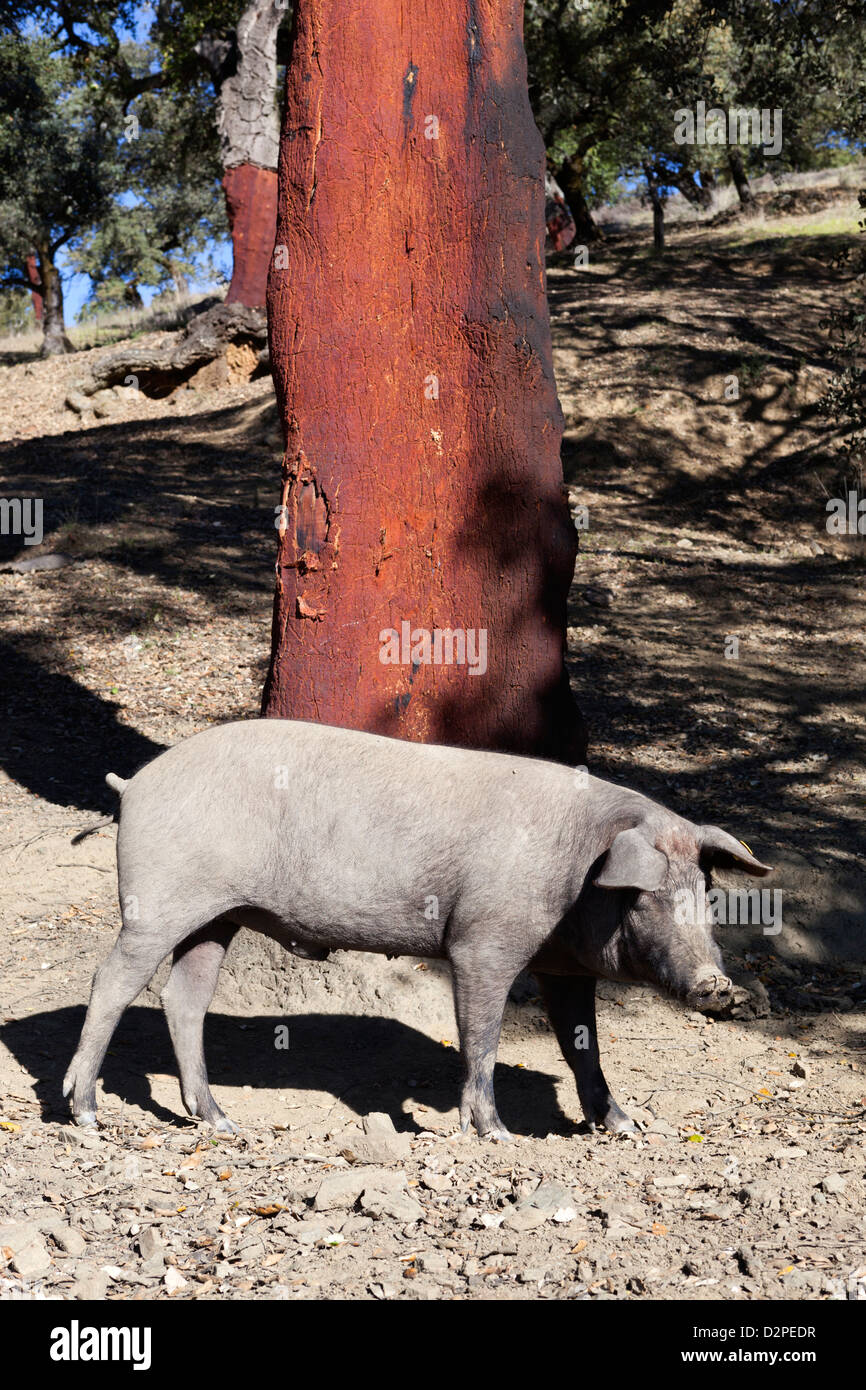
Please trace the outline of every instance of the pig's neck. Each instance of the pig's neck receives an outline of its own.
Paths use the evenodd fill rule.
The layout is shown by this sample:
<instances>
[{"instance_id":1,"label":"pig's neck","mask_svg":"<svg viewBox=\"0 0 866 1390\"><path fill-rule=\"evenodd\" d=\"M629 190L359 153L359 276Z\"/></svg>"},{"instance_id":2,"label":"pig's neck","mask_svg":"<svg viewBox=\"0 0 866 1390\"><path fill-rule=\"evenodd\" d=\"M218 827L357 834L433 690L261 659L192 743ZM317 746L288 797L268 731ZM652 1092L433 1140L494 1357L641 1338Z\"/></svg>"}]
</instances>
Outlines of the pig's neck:
<instances>
[{"instance_id":1,"label":"pig's neck","mask_svg":"<svg viewBox=\"0 0 866 1390\"><path fill-rule=\"evenodd\" d=\"M576 791L573 808L573 852L575 900L587 883L591 872L606 853L620 831L632 828L651 817L654 804L641 794L594 777L588 777L586 786Z\"/></svg>"}]
</instances>

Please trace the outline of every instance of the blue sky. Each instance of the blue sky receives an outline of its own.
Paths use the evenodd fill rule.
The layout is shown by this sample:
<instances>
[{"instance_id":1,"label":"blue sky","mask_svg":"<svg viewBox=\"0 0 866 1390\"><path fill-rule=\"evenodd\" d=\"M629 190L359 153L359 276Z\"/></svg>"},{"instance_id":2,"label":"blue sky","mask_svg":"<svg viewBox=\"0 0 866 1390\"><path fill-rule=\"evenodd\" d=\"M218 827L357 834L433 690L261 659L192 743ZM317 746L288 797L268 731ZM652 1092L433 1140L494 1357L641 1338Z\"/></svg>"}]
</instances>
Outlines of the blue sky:
<instances>
[{"instance_id":1,"label":"blue sky","mask_svg":"<svg viewBox=\"0 0 866 1390\"><path fill-rule=\"evenodd\" d=\"M65 321L68 326L76 321L78 314L91 295L91 282L89 276L69 272L66 254L62 251L58 258L63 284ZM210 259L229 280L232 272L232 252L230 240L210 243ZM201 276L191 282L190 288L195 293L201 293L214 288L214 281L209 272L209 267L201 262ZM158 292L152 288L142 287L141 294L146 305L150 302Z\"/></svg>"}]
</instances>

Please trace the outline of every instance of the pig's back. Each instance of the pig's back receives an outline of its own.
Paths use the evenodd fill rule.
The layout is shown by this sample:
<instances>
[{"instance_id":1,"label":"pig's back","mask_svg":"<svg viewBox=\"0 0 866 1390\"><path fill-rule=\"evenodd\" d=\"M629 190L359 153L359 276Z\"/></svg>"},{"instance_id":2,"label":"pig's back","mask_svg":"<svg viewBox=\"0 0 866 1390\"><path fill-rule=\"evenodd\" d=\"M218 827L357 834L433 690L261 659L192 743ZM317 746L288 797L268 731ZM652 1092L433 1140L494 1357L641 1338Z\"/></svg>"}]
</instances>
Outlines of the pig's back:
<instances>
[{"instance_id":1,"label":"pig's back","mask_svg":"<svg viewBox=\"0 0 866 1390\"><path fill-rule=\"evenodd\" d=\"M569 832L574 793L572 772L556 764L516 756L413 743L327 726L275 719L227 724L196 735L162 754L133 777L123 796L119 850L143 864L156 856L170 874L225 879L227 894L273 911L290 891L298 921L321 912L352 922L379 919L383 912L415 911L435 895L444 914L458 897L489 895L495 888L511 904L531 878L536 884L548 882Z\"/></svg>"}]
</instances>

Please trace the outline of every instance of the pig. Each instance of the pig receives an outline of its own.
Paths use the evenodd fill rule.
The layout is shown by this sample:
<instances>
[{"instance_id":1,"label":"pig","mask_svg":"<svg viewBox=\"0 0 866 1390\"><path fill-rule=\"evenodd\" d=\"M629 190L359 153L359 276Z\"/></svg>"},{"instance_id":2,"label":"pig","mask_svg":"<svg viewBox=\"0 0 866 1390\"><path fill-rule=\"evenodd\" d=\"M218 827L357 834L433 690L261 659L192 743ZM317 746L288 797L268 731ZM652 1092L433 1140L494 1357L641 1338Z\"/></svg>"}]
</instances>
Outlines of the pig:
<instances>
[{"instance_id":1,"label":"pig","mask_svg":"<svg viewBox=\"0 0 866 1390\"><path fill-rule=\"evenodd\" d=\"M113 949L95 976L81 1039L62 1086L78 1125L96 1124L96 1080L116 1022L170 952L174 959L162 997L179 1068L183 1102L189 1114L225 1133L236 1130L210 1093L203 1049L203 1025L226 950L241 925L263 933L301 955L320 960L333 948L443 959L450 963L464 1074L459 1109L461 1128L495 1140L510 1138L496 1110L493 1077L503 1013L510 987L521 970L535 974L556 1036L572 1071L586 1121L617 1133L635 1128L613 1099L600 1066L595 1019L595 980L647 983L699 1010L721 1011L733 998L706 908L684 923L675 901L685 889L701 904L714 863L762 876L771 872L743 843L718 827L694 824L641 794L561 764L508 754L415 743L347 729L283 719L262 719L215 726L161 753L126 782L110 773L106 780L120 795L117 859L122 926Z\"/></svg>"}]
</instances>

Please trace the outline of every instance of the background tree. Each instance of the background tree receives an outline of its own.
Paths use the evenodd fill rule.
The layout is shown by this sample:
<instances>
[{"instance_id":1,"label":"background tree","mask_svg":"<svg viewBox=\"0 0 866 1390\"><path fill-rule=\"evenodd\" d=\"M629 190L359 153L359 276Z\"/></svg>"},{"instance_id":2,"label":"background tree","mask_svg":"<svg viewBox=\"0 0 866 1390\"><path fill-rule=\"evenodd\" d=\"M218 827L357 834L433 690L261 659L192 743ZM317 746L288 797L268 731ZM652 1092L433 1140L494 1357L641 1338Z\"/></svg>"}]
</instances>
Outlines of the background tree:
<instances>
[{"instance_id":1,"label":"background tree","mask_svg":"<svg viewBox=\"0 0 866 1390\"><path fill-rule=\"evenodd\" d=\"M221 166L209 112L210 95L201 80L182 93L170 93L157 89L143 93L130 107L123 121L129 137L122 141L120 153L122 195L115 196L104 218L82 237L70 259L76 270L89 276L93 285L93 309L139 305L143 288L187 293L189 279L200 273L209 248L226 236L227 223L220 185Z\"/></svg>"},{"instance_id":2,"label":"background tree","mask_svg":"<svg viewBox=\"0 0 866 1390\"><path fill-rule=\"evenodd\" d=\"M37 291L43 300L43 351L47 356L67 349L63 326L63 291L57 261L58 253L107 215L119 186L120 111L109 101L99 100L95 92L73 81L68 61L53 54L48 41L0 34L0 261L3 287ZM33 283L27 262L34 257L39 283Z\"/></svg>"},{"instance_id":3,"label":"background tree","mask_svg":"<svg viewBox=\"0 0 866 1390\"><path fill-rule=\"evenodd\" d=\"M54 40L82 71L97 72L131 111L138 96L158 89L180 101L205 79L210 98L209 112L201 112L218 144L234 260L227 301L256 306L264 304L268 263L273 244L276 207L276 168L279 136L278 59L285 59L291 10L279 0L236 0L158 0L147 39L156 54L148 70L140 72L129 60L129 46L122 41L122 33L142 27L141 9L129 0L70 0L55 8L37 4L32 9L51 30Z\"/></svg>"}]
</instances>

